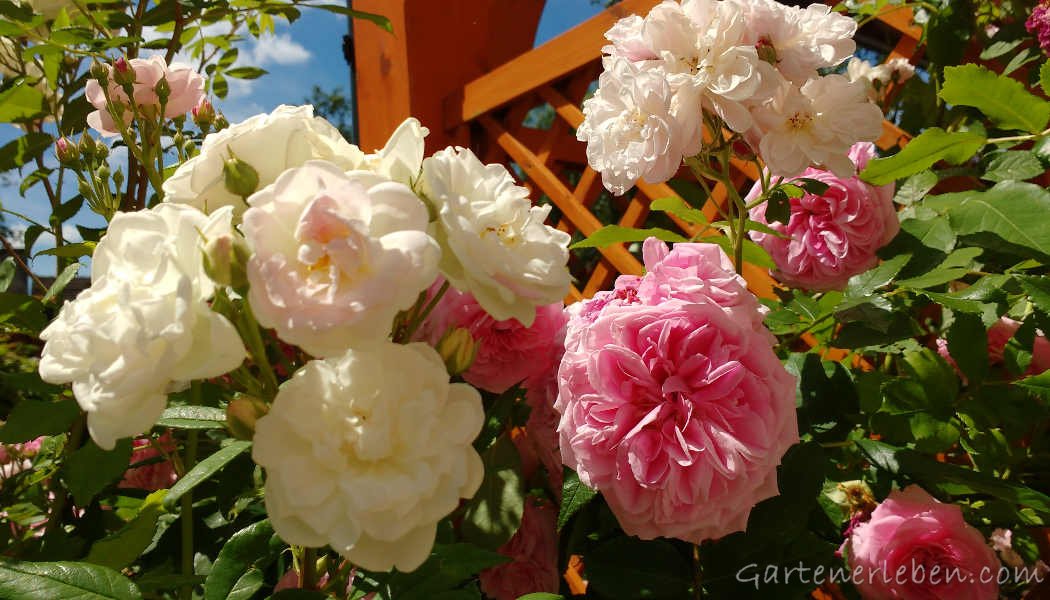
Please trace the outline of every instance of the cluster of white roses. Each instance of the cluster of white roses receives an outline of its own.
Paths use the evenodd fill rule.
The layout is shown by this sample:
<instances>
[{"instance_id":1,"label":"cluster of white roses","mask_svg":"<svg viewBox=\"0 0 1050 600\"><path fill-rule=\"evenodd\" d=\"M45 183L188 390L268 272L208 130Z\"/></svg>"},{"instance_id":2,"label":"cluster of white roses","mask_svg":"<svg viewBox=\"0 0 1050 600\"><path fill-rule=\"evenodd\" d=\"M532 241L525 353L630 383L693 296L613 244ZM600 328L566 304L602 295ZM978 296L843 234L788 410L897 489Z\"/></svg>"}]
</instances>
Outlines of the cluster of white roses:
<instances>
[{"instance_id":1,"label":"cluster of white roses","mask_svg":"<svg viewBox=\"0 0 1050 600\"><path fill-rule=\"evenodd\" d=\"M240 248L246 282L224 293L235 297L240 291L259 324L314 357L279 387L269 412L256 423L253 458L267 470L266 506L276 531L291 544L332 547L357 564L373 570L413 570L430 554L436 523L479 487L483 466L471 444L485 418L479 393L467 384L451 383L441 356L426 343L396 344L390 336L400 312L419 307L421 295L440 277L473 296L496 319L514 318L530 326L539 306L560 301L568 291L568 235L543 224L550 207L534 207L503 165L483 165L469 149L449 148L423 160L426 131L415 118L403 122L383 149L367 156L309 108L283 106L207 137L198 155L182 164L164 184L165 202L147 211L117 215L93 255L92 287L67 304L41 336L46 342L39 371L47 382L72 383L76 399L88 415L89 432L100 447L111 448L117 439L148 431L165 409L167 395L194 380L217 377L239 368L248 354L234 325L208 305L223 277L215 276L213 251Z\"/></svg>"},{"instance_id":2,"label":"cluster of white roses","mask_svg":"<svg viewBox=\"0 0 1050 600\"><path fill-rule=\"evenodd\" d=\"M605 36L612 42L604 48L603 69L595 95L584 103L585 122L577 129L577 138L588 143L587 159L609 190L621 195L640 178L654 184L674 176L683 160L702 151L705 127L725 127L741 136L774 175L795 176L811 165L823 167L841 176L850 176L855 169L847 154L854 142L875 140L880 134L881 110L869 101L865 84L837 74L822 75L822 71L836 67L853 54L856 22L818 3L803 9L784 5L772 0L665 0L644 17L634 15L620 20Z\"/></svg>"}]
</instances>

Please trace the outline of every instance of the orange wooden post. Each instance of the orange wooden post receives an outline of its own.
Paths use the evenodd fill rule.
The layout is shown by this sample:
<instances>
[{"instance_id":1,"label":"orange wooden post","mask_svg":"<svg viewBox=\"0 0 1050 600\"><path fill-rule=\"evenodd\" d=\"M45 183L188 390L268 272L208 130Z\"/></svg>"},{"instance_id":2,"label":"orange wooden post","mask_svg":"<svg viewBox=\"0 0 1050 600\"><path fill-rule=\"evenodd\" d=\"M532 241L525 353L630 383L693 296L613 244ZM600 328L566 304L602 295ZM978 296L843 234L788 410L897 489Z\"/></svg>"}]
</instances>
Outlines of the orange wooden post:
<instances>
[{"instance_id":1,"label":"orange wooden post","mask_svg":"<svg viewBox=\"0 0 1050 600\"><path fill-rule=\"evenodd\" d=\"M353 20L356 88L359 120L360 146L367 152L382 146L397 125L408 116L415 116L432 131L426 142L428 154L451 144L468 145L467 130L446 131L444 127L444 103L446 98L459 92L466 84L532 47L545 0L354 0L353 9L381 14L390 19L393 29L392 35L369 21Z\"/></svg>"}]
</instances>

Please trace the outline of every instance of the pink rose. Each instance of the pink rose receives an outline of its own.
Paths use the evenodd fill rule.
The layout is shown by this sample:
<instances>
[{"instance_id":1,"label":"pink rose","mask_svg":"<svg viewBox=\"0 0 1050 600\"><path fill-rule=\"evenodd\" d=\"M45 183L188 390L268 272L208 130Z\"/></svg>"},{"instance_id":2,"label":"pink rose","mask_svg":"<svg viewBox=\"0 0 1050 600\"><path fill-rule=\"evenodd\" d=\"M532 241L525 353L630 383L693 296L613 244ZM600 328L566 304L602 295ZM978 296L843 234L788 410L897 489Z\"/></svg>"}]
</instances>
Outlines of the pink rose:
<instances>
[{"instance_id":1,"label":"pink rose","mask_svg":"<svg viewBox=\"0 0 1050 600\"><path fill-rule=\"evenodd\" d=\"M771 349L772 336L761 324L759 304L732 272L728 260L715 245L679 244L669 253L661 242L646 241L646 277L618 288L622 297L602 298L596 315L589 301L569 323L564 357L559 371L559 394L555 407L561 414L559 429L561 454L566 465L576 470L584 483L601 490L624 530L645 540L664 535L698 543L744 529L752 506L777 494L776 468L787 449L798 441L793 380Z\"/></svg>"},{"instance_id":2,"label":"pink rose","mask_svg":"<svg viewBox=\"0 0 1050 600\"><path fill-rule=\"evenodd\" d=\"M513 561L482 571L480 577L481 588L486 596L499 600L514 600L523 595L536 592L558 593L560 582L558 567L558 536L556 530L557 508L550 503L531 497L526 501L520 528L509 541L499 548L498 552L513 559Z\"/></svg>"},{"instance_id":3,"label":"pink rose","mask_svg":"<svg viewBox=\"0 0 1050 600\"><path fill-rule=\"evenodd\" d=\"M133 441L133 449L129 464L134 465L151 460L148 464L128 469L117 487L124 488L131 488L152 491L169 488L178 479L171 461L163 458L164 454L152 443L149 437L140 437ZM176 445L170 433L166 433L157 438L156 445L169 454L176 450ZM151 459L162 459L156 462Z\"/></svg>"},{"instance_id":4,"label":"pink rose","mask_svg":"<svg viewBox=\"0 0 1050 600\"><path fill-rule=\"evenodd\" d=\"M902 491L893 491L872 513L870 520L854 527L848 542L849 566L860 574L853 579L863 598L874 600L890 599L911 600L993 600L999 597L997 580L1000 564L993 550L986 543L983 535L964 521L960 507L939 502L918 486L912 485Z\"/></svg>"},{"instance_id":5,"label":"pink rose","mask_svg":"<svg viewBox=\"0 0 1050 600\"><path fill-rule=\"evenodd\" d=\"M497 320L488 314L470 293L460 291L450 287L439 301L422 329L421 338L435 346L448 329L458 327L467 328L478 347L477 354L469 369L462 374L464 380L481 389L495 393L502 393L517 384L546 370L554 371L556 356L560 349L566 318L561 302L537 307L535 321L527 328L515 319ZM435 293L442 280L431 286L430 293Z\"/></svg>"},{"instance_id":6,"label":"pink rose","mask_svg":"<svg viewBox=\"0 0 1050 600\"><path fill-rule=\"evenodd\" d=\"M171 119L185 114L195 107L204 96L204 78L188 65L180 63L166 64L162 56L153 56L148 58L134 58L126 62L134 71L133 96L136 107L147 112L159 111L161 103L155 91L156 85L162 78L166 80L170 91L164 109L164 117ZM92 78L88 80L85 91L86 98L97 110L87 116L88 125L106 136L118 135L119 129L106 107L106 96L98 81ZM130 124L133 115L127 94L114 80L113 67L106 65L109 72L108 90L111 101L123 103L126 108L123 117L126 124Z\"/></svg>"},{"instance_id":7,"label":"pink rose","mask_svg":"<svg viewBox=\"0 0 1050 600\"><path fill-rule=\"evenodd\" d=\"M1021 326L1021 323L1008 317L1004 316L989 328L987 335L989 363L995 365L1001 364L1006 346ZM1025 375L1029 376L1038 374L1050 369L1050 343L1041 332L1037 332L1033 345L1032 357ZM936 341L938 353L958 371L956 363L949 353L947 340L939 337ZM967 379L963 378L964 384Z\"/></svg>"},{"instance_id":8,"label":"pink rose","mask_svg":"<svg viewBox=\"0 0 1050 600\"><path fill-rule=\"evenodd\" d=\"M777 267L774 274L780 281L792 286L814 290L843 289L849 278L873 267L879 262L875 252L893 239L899 231L899 223L893 203L894 185L874 187L856 177L840 178L827 171L809 168L800 176L818 180L829 185L829 189L821 196L809 194L790 200L791 212L789 223L769 223L766 218L766 203L751 209L751 218L787 236L783 238L756 231L750 233L751 238L770 254ZM857 143L848 154L860 171L876 153L872 143ZM747 197L748 202L761 196L761 184L756 184Z\"/></svg>"}]
</instances>

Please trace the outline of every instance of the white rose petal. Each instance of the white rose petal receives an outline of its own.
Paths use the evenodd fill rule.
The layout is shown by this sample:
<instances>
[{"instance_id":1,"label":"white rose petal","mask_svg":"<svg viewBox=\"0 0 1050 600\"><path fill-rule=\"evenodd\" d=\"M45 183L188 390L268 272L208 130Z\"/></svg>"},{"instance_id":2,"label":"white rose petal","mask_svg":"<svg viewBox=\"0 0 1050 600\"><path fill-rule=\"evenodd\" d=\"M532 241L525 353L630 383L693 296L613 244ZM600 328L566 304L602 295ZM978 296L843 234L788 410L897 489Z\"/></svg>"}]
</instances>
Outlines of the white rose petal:
<instances>
[{"instance_id":1,"label":"white rose petal","mask_svg":"<svg viewBox=\"0 0 1050 600\"><path fill-rule=\"evenodd\" d=\"M447 148L426 159L423 164L423 189L439 213L434 236L442 246L441 271L455 288L471 293L486 312L498 320L515 319L529 327L535 318L536 307L560 301L569 290L570 278L567 267L569 235L544 224L551 207L533 207L528 198L528 191L517 185L503 164L484 165L469 149Z\"/></svg>"},{"instance_id":2,"label":"white rose petal","mask_svg":"<svg viewBox=\"0 0 1050 600\"><path fill-rule=\"evenodd\" d=\"M347 351L341 356L312 361L281 386L270 412L257 422L252 458L267 470L266 507L277 533L288 543L310 546L330 546L356 565L375 571L412 571L425 561L433 545L436 523L475 493L482 479L482 462L470 443L481 429L484 414L479 393L467 384L450 383L441 358L431 347L421 343L402 345L385 341Z\"/></svg>"}]
</instances>

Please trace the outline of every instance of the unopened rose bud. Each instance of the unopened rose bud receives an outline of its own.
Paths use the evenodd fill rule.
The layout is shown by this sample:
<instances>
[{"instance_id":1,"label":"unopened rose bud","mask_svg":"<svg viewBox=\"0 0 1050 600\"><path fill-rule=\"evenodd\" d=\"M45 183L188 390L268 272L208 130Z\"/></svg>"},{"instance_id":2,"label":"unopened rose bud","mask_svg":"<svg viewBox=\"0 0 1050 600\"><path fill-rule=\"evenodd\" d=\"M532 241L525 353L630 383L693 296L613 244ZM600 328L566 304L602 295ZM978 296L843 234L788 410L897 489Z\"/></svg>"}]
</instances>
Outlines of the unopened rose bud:
<instances>
[{"instance_id":1,"label":"unopened rose bud","mask_svg":"<svg viewBox=\"0 0 1050 600\"><path fill-rule=\"evenodd\" d=\"M226 189L231 193L246 199L258 189L259 177L257 171L249 164L232 155L224 163L223 169L224 173L224 181Z\"/></svg>"},{"instance_id":2,"label":"unopened rose bud","mask_svg":"<svg viewBox=\"0 0 1050 600\"><path fill-rule=\"evenodd\" d=\"M120 57L113 63L113 80L122 87L132 86L135 82L136 76L134 68L126 61L124 57Z\"/></svg>"},{"instance_id":3,"label":"unopened rose bud","mask_svg":"<svg viewBox=\"0 0 1050 600\"><path fill-rule=\"evenodd\" d=\"M192 117L195 123L201 130L205 130L210 127L216 121L216 114L213 106L206 97L202 97L198 103L191 109Z\"/></svg>"},{"instance_id":4,"label":"unopened rose bud","mask_svg":"<svg viewBox=\"0 0 1050 600\"><path fill-rule=\"evenodd\" d=\"M220 131L228 127L229 127L229 123L225 117L220 113L215 117L214 127L215 131Z\"/></svg>"},{"instance_id":5,"label":"unopened rose bud","mask_svg":"<svg viewBox=\"0 0 1050 600\"><path fill-rule=\"evenodd\" d=\"M90 74L92 78L98 81L100 85L104 87L108 85L110 70L103 64L95 61L90 68Z\"/></svg>"},{"instance_id":6,"label":"unopened rose bud","mask_svg":"<svg viewBox=\"0 0 1050 600\"><path fill-rule=\"evenodd\" d=\"M212 280L221 285L229 286L236 290L246 289L248 285L246 266L250 255L250 251L245 241L241 236L234 234L227 234L214 237L207 241L203 250L203 264L205 271Z\"/></svg>"},{"instance_id":7,"label":"unopened rose bud","mask_svg":"<svg viewBox=\"0 0 1050 600\"><path fill-rule=\"evenodd\" d=\"M438 342L436 349L444 361L450 376L458 375L468 370L476 357L478 346L467 328L458 327L447 331Z\"/></svg>"},{"instance_id":8,"label":"unopened rose bud","mask_svg":"<svg viewBox=\"0 0 1050 600\"><path fill-rule=\"evenodd\" d=\"M76 144L72 143L64 136L57 139L55 143L55 154L60 163L64 165L71 165L76 164L79 160L79 151Z\"/></svg>"},{"instance_id":9,"label":"unopened rose bud","mask_svg":"<svg viewBox=\"0 0 1050 600\"><path fill-rule=\"evenodd\" d=\"M244 395L239 395L228 403L226 414L226 427L235 438L243 440L252 440L257 420L268 413L269 408L265 402L252 396Z\"/></svg>"},{"instance_id":10,"label":"unopened rose bud","mask_svg":"<svg viewBox=\"0 0 1050 600\"><path fill-rule=\"evenodd\" d=\"M111 172L107 164L103 163L97 168L96 173L98 180L104 184L108 182Z\"/></svg>"},{"instance_id":11,"label":"unopened rose bud","mask_svg":"<svg viewBox=\"0 0 1050 600\"><path fill-rule=\"evenodd\" d=\"M79 145L79 153L84 157L89 159L93 157L97 154L97 148L96 141L86 134L81 137Z\"/></svg>"},{"instance_id":12,"label":"unopened rose bud","mask_svg":"<svg viewBox=\"0 0 1050 600\"><path fill-rule=\"evenodd\" d=\"M154 87L154 92L162 104L166 103L171 93L171 89L166 77L161 77Z\"/></svg>"},{"instance_id":13,"label":"unopened rose bud","mask_svg":"<svg viewBox=\"0 0 1050 600\"><path fill-rule=\"evenodd\" d=\"M101 159L104 159L108 157L110 151L108 146L104 141L98 140L95 145L95 149L94 151L96 156Z\"/></svg>"}]
</instances>

